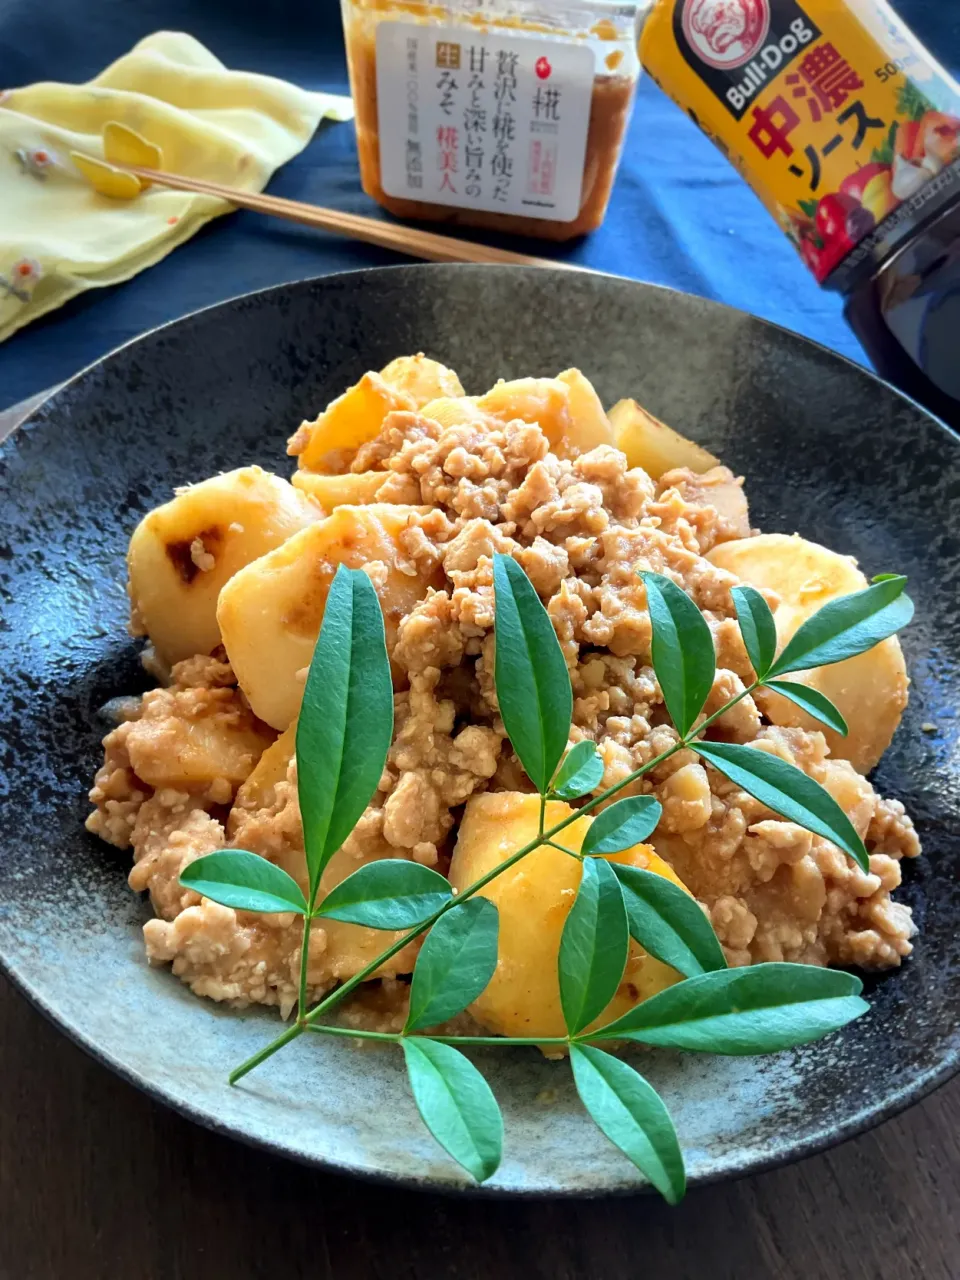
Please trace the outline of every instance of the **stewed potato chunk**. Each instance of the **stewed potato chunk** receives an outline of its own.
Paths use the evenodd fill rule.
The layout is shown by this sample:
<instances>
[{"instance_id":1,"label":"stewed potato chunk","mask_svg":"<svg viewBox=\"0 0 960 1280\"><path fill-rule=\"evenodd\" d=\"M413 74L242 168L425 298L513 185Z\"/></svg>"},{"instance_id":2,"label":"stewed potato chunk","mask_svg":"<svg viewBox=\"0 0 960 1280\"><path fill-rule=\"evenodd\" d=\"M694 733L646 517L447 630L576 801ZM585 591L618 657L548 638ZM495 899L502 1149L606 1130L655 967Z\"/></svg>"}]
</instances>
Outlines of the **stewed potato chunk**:
<instances>
[{"instance_id":1,"label":"stewed potato chunk","mask_svg":"<svg viewBox=\"0 0 960 1280\"><path fill-rule=\"evenodd\" d=\"M556 1036L565 1034L557 972L557 960L564 923L572 907L582 874L580 862L555 848L541 847L479 891L496 904L499 912L499 960L490 984L470 1008L477 1020L495 1033L518 1036ZM540 800L537 795L514 792L475 795L467 802L450 868L450 880L455 890L462 890L537 836ZM626 968L617 993L598 1021L608 1023L639 1002L680 979L677 972L631 943ZM679 884L677 876L650 846L642 844L608 858L660 874ZM578 852L593 818L586 816L575 821L558 838L568 847ZM573 812L565 802L553 801L547 803L546 826L552 826Z\"/></svg>"},{"instance_id":2,"label":"stewed potato chunk","mask_svg":"<svg viewBox=\"0 0 960 1280\"><path fill-rule=\"evenodd\" d=\"M412 410L415 406L413 398L404 391L387 383L379 373L367 372L360 380L332 402L313 422L304 421L288 443L288 453L297 456L300 469L334 475L348 469L351 456L363 444L377 436L388 414L395 411Z\"/></svg>"},{"instance_id":3,"label":"stewed potato chunk","mask_svg":"<svg viewBox=\"0 0 960 1280\"><path fill-rule=\"evenodd\" d=\"M677 468L688 468L695 473L704 473L719 465L719 459L694 442L686 438L656 418L632 399L624 399L615 404L609 411L617 448L625 454L630 467L641 467L654 479L659 479L664 473Z\"/></svg>"},{"instance_id":4,"label":"stewed potato chunk","mask_svg":"<svg viewBox=\"0 0 960 1280\"><path fill-rule=\"evenodd\" d=\"M594 387L579 369L571 368L560 373L557 380L568 388L570 423L565 434L566 444L582 454L602 445L615 445L615 439L612 426Z\"/></svg>"},{"instance_id":5,"label":"stewed potato chunk","mask_svg":"<svg viewBox=\"0 0 960 1280\"><path fill-rule=\"evenodd\" d=\"M442 365L422 355L394 359L379 373L369 372L334 401L312 422L304 422L288 443L288 452L299 456L299 468L326 474L338 474L347 470L353 453L361 446L378 435L388 414L395 411L413 411L440 397L463 396L463 389L456 374Z\"/></svg>"},{"instance_id":6,"label":"stewed potato chunk","mask_svg":"<svg viewBox=\"0 0 960 1280\"><path fill-rule=\"evenodd\" d=\"M179 490L174 498L146 515L133 534L128 551L129 592L135 625L149 636L160 658L170 665L197 654L209 654L221 641L216 615L219 591L239 569L279 546L291 536L319 518L320 511L285 480L251 465Z\"/></svg>"},{"instance_id":7,"label":"stewed potato chunk","mask_svg":"<svg viewBox=\"0 0 960 1280\"><path fill-rule=\"evenodd\" d=\"M586 452L602 444L614 445L614 432L593 386L578 369L569 369L552 378L525 378L499 382L477 401L478 408L501 422L521 421L538 424L548 439L553 450L562 456Z\"/></svg>"},{"instance_id":8,"label":"stewed potato chunk","mask_svg":"<svg viewBox=\"0 0 960 1280\"><path fill-rule=\"evenodd\" d=\"M420 353L413 356L400 356L385 366L381 374L385 382L412 397L416 409L422 409L427 403L442 397L463 397L464 390L456 373L442 364Z\"/></svg>"},{"instance_id":9,"label":"stewed potato chunk","mask_svg":"<svg viewBox=\"0 0 960 1280\"><path fill-rule=\"evenodd\" d=\"M795 535L767 534L717 545L707 557L718 567L734 573L745 583L776 592L780 602L775 613L779 648L783 648L804 621L830 600L867 588L868 582L854 560ZM909 683L900 642L895 635L863 654L840 663L790 675L784 678L820 690L839 708L850 729L846 738L830 730L823 730L833 756L850 761L858 771L866 772L875 766L890 743L906 705ZM823 727L790 701L765 689L756 695L759 707L775 724L818 730Z\"/></svg>"},{"instance_id":10,"label":"stewed potato chunk","mask_svg":"<svg viewBox=\"0 0 960 1280\"><path fill-rule=\"evenodd\" d=\"M341 505L363 505L375 502L378 491L390 477L388 472L380 471L327 475L305 471L296 471L292 478L293 486L315 501L325 514L330 514Z\"/></svg>"},{"instance_id":11,"label":"stewed potato chunk","mask_svg":"<svg viewBox=\"0 0 960 1280\"><path fill-rule=\"evenodd\" d=\"M389 650L395 641L397 626L435 582L436 569L414 569L406 560L399 543L400 534L423 508L373 504L365 506L340 506L327 518L310 526L274 552L245 567L221 592L217 615L226 651L239 683L257 715L276 729L285 729L296 716L301 701L305 669L309 666L322 620L325 601L338 564L360 569L368 565L382 605Z\"/></svg>"}]
</instances>

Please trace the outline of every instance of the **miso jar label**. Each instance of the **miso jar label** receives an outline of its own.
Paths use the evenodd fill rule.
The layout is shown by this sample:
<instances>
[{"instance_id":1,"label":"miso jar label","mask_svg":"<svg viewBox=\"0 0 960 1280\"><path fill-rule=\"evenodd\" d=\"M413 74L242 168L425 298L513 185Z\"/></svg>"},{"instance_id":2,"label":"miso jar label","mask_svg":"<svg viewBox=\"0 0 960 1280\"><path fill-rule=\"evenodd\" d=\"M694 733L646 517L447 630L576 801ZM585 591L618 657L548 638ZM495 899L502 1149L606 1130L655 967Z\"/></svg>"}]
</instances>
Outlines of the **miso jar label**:
<instances>
[{"instance_id":1,"label":"miso jar label","mask_svg":"<svg viewBox=\"0 0 960 1280\"><path fill-rule=\"evenodd\" d=\"M504 37L470 26L380 22L375 36L381 183L387 195L460 207L571 222L580 211L587 135L595 72L595 53L588 44L563 43L536 36Z\"/></svg>"}]
</instances>

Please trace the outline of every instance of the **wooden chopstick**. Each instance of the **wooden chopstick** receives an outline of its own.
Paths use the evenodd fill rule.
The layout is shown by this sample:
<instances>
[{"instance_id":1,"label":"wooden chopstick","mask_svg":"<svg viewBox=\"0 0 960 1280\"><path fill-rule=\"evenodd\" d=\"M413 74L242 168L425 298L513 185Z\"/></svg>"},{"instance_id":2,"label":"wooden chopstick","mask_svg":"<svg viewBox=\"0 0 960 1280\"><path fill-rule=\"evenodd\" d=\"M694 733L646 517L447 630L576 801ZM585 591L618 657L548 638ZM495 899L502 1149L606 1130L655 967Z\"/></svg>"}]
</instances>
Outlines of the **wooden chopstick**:
<instances>
[{"instance_id":1,"label":"wooden chopstick","mask_svg":"<svg viewBox=\"0 0 960 1280\"><path fill-rule=\"evenodd\" d=\"M426 261L518 265L557 268L579 271L592 270L578 264L541 258L442 235L436 233L288 199L251 192L209 181L142 167L114 164L121 169L145 180L178 190L219 197L237 206L339 234L368 243L395 250Z\"/></svg>"}]
</instances>

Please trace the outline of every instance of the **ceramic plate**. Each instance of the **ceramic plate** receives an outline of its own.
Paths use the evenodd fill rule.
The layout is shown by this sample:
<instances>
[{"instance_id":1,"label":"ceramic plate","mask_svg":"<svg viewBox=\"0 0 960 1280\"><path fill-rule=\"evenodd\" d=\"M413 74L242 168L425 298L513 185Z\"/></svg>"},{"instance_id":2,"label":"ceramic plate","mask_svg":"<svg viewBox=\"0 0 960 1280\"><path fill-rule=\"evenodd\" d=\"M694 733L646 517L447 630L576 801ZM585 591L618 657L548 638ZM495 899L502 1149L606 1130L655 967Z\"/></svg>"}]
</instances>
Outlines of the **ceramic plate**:
<instances>
[{"instance_id":1,"label":"ceramic plate","mask_svg":"<svg viewBox=\"0 0 960 1280\"><path fill-rule=\"evenodd\" d=\"M896 569L909 574L918 617L904 638L913 685L909 711L877 774L881 791L902 798L917 821L927 856L906 867L902 899L913 906L920 929L915 954L902 969L867 985L873 1012L822 1044L770 1058L736 1060L646 1052L643 1069L673 1109L693 1184L769 1167L843 1139L916 1100L958 1069L960 1036L960 441L936 421L859 368L779 328L704 300L615 278L525 269L415 266L330 276L242 297L149 333L89 368L46 402L0 449L0 954L12 980L64 1031L118 1073L200 1123L308 1162L421 1187L462 1188L465 1178L420 1126L397 1054L306 1036L233 1089L226 1072L273 1036L279 1024L271 1011L232 1012L196 998L166 970L146 966L139 932L149 910L126 886L128 858L85 833L86 791L100 758L101 706L114 695L148 687L125 625L124 554L131 529L174 486L252 461L288 473L287 433L366 370L421 349L456 368L468 390L481 390L496 378L582 367L608 404L628 394L747 476L753 523L769 531L795 531L859 558L869 573ZM597 1194L636 1188L641 1179L579 1109L566 1071L530 1052L488 1050L477 1056L504 1108L507 1138L504 1163L488 1190L513 1193ZM557 1090L549 1106L538 1099L547 1085Z\"/></svg>"}]
</instances>

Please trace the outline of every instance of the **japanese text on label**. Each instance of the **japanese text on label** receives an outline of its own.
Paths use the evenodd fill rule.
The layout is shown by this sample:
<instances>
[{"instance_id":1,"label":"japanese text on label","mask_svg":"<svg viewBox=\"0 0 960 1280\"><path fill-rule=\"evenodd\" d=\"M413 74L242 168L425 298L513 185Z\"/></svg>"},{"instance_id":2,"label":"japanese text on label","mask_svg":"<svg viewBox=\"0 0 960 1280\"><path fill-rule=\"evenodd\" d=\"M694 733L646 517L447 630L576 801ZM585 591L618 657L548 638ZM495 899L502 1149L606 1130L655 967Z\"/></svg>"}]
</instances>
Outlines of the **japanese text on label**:
<instances>
[{"instance_id":1,"label":"japanese text on label","mask_svg":"<svg viewBox=\"0 0 960 1280\"><path fill-rule=\"evenodd\" d=\"M464 28L383 22L377 28L377 79L382 187L389 195L567 222L579 213L594 71L594 53L589 47L533 38L501 37Z\"/></svg>"}]
</instances>

